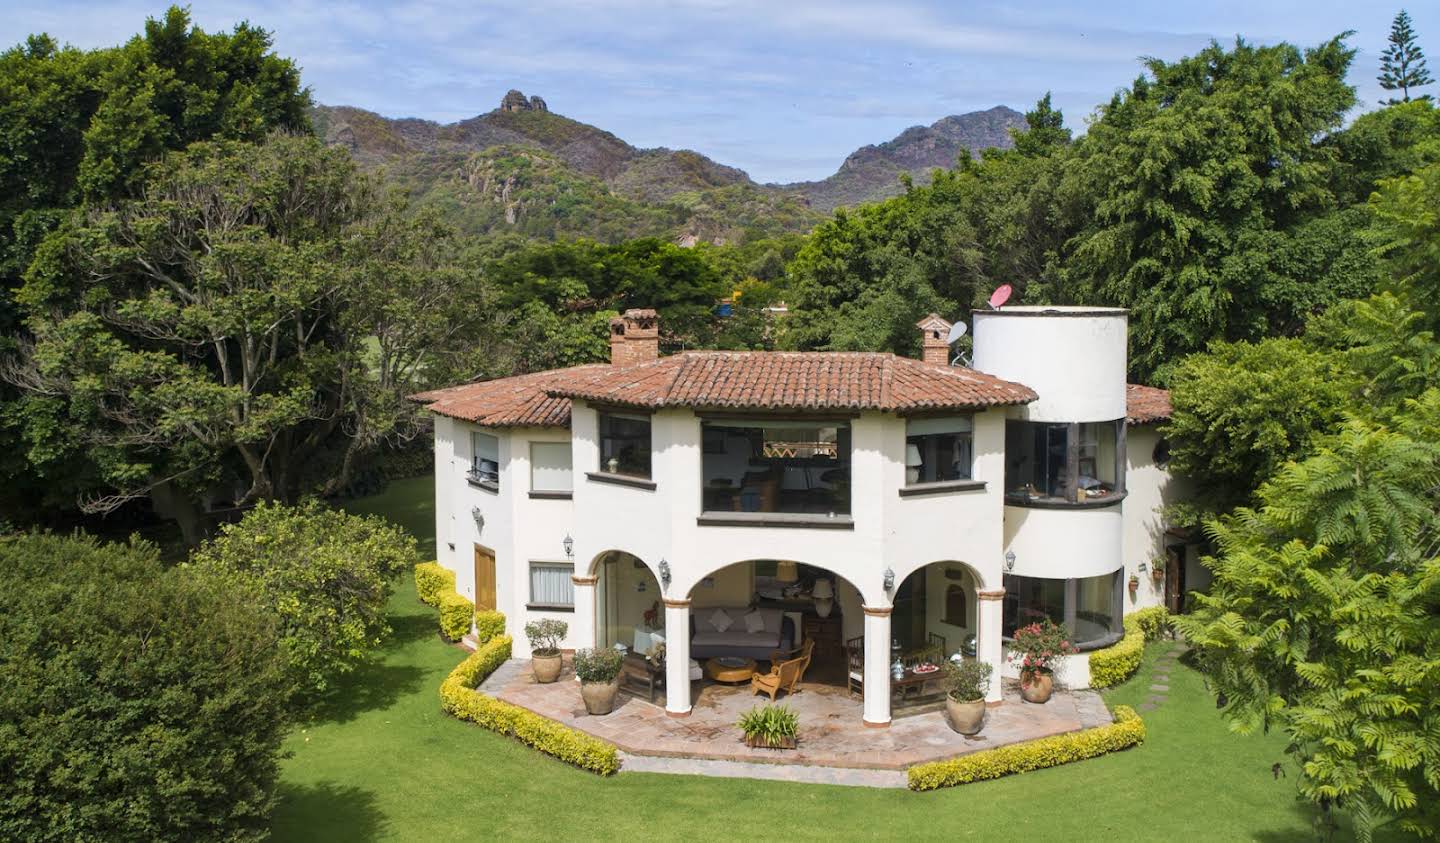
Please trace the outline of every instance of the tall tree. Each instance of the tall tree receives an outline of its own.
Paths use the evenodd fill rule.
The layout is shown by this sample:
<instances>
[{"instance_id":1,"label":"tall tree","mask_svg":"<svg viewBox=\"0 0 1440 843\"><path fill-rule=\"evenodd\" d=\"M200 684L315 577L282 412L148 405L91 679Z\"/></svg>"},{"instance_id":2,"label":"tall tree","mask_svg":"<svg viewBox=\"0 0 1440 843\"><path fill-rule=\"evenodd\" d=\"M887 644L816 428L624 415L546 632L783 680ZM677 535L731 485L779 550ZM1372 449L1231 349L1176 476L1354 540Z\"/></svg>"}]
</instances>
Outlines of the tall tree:
<instances>
[{"instance_id":1,"label":"tall tree","mask_svg":"<svg viewBox=\"0 0 1440 843\"><path fill-rule=\"evenodd\" d=\"M1381 56L1381 73L1378 80L1382 88L1389 91L1401 91L1401 98L1387 100L1389 104L1412 101L1410 90L1430 84L1433 80L1428 71L1424 54L1417 42L1408 13L1402 8L1393 19L1387 47Z\"/></svg>"}]
</instances>

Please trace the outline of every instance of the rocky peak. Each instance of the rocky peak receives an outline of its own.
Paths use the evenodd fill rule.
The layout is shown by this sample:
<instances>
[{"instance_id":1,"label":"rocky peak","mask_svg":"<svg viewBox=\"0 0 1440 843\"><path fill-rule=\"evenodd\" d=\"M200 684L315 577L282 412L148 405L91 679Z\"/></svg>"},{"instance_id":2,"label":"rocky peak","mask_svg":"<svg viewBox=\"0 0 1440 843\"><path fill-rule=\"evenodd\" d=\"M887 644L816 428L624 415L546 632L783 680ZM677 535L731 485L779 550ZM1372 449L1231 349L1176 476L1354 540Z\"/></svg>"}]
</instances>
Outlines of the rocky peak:
<instances>
[{"instance_id":1,"label":"rocky peak","mask_svg":"<svg viewBox=\"0 0 1440 843\"><path fill-rule=\"evenodd\" d=\"M539 96L532 96L528 98L520 91L516 89L511 89L505 95L500 103L499 110L506 112L535 111L548 112L548 107L545 101Z\"/></svg>"}]
</instances>

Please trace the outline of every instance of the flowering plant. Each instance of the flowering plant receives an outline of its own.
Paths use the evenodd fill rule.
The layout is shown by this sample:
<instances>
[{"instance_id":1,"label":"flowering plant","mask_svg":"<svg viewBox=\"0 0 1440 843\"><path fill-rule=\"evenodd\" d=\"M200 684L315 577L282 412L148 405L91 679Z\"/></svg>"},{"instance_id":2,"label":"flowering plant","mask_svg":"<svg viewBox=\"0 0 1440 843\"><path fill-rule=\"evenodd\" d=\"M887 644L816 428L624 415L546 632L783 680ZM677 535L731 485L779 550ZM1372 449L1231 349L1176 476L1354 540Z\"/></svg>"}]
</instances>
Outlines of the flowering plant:
<instances>
[{"instance_id":1,"label":"flowering plant","mask_svg":"<svg viewBox=\"0 0 1440 843\"><path fill-rule=\"evenodd\" d=\"M1028 684L1029 678L1038 673L1051 673L1059 658L1077 651L1068 639L1068 633L1064 625L1058 625L1048 619L1019 628L1014 632L1011 659L1020 666L1022 684Z\"/></svg>"}]
</instances>

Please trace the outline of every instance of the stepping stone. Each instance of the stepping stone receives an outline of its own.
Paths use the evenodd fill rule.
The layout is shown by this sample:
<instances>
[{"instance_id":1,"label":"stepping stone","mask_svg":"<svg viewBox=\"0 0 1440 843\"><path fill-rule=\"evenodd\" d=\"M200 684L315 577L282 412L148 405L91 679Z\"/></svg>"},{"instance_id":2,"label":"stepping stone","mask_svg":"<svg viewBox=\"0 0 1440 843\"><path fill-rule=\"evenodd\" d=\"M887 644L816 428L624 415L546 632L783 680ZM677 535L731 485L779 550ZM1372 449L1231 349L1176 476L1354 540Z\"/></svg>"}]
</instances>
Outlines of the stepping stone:
<instances>
[{"instance_id":1,"label":"stepping stone","mask_svg":"<svg viewBox=\"0 0 1440 843\"><path fill-rule=\"evenodd\" d=\"M1153 703L1147 702L1146 703L1142 703L1137 706L1137 710L1141 712L1148 712L1156 710L1157 705Z\"/></svg>"},{"instance_id":2,"label":"stepping stone","mask_svg":"<svg viewBox=\"0 0 1440 843\"><path fill-rule=\"evenodd\" d=\"M1147 698L1147 701L1158 705L1168 701L1168 696L1163 694L1153 694Z\"/></svg>"},{"instance_id":3,"label":"stepping stone","mask_svg":"<svg viewBox=\"0 0 1440 843\"><path fill-rule=\"evenodd\" d=\"M1152 691L1163 692L1168 692L1169 686L1165 684L1156 683L1151 685L1149 689Z\"/></svg>"}]
</instances>

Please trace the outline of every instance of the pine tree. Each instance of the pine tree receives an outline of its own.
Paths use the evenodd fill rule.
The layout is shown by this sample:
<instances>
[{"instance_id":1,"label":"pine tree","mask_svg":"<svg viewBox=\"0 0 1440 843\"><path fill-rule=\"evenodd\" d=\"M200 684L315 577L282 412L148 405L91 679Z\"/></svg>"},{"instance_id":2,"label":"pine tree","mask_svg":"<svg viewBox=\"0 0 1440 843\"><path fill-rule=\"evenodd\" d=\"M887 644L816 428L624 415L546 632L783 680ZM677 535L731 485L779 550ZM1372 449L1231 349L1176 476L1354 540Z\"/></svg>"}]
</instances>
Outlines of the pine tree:
<instances>
[{"instance_id":1,"label":"pine tree","mask_svg":"<svg viewBox=\"0 0 1440 843\"><path fill-rule=\"evenodd\" d=\"M1401 90L1401 99L1388 99L1387 104L1411 101L1410 89L1430 84L1433 80L1428 71L1423 51L1416 42L1409 15L1402 9L1394 18L1389 39L1390 46L1382 53L1381 74L1378 79L1383 89L1390 91ZM1428 99L1428 94L1418 98Z\"/></svg>"}]
</instances>

